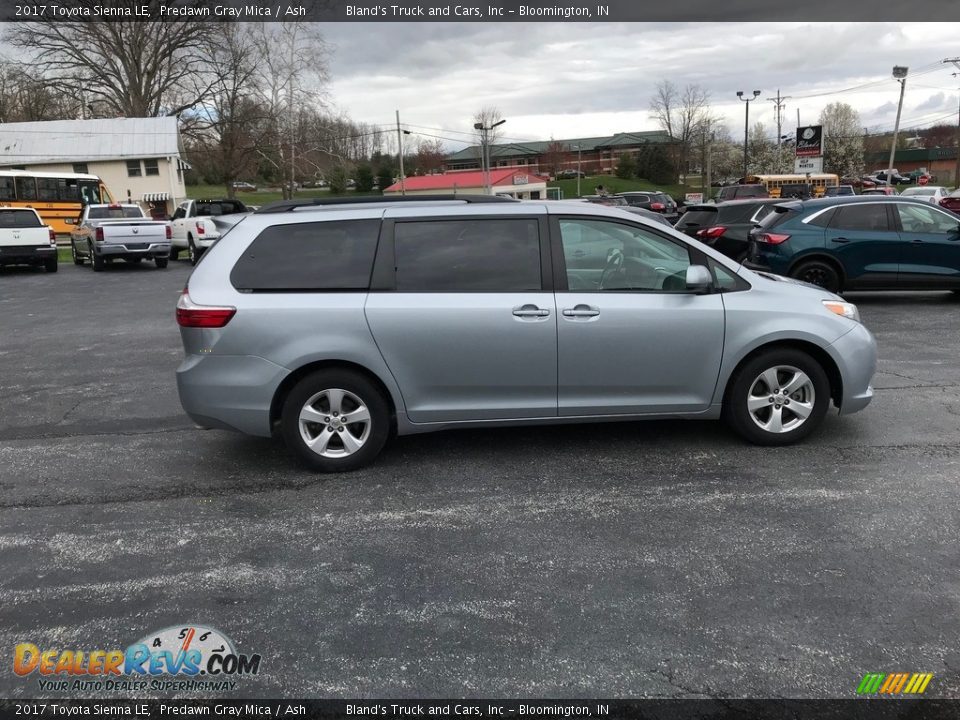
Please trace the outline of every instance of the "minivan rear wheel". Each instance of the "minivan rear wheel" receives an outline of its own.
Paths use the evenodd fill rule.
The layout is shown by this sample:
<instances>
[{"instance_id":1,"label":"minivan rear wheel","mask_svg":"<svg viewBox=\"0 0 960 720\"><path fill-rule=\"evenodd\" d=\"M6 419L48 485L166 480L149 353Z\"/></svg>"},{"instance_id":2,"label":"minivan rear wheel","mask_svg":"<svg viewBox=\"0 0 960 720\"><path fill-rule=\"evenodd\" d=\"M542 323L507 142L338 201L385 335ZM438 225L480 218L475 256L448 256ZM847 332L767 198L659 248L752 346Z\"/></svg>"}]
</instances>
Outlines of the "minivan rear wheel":
<instances>
[{"instance_id":1,"label":"minivan rear wheel","mask_svg":"<svg viewBox=\"0 0 960 720\"><path fill-rule=\"evenodd\" d=\"M723 411L727 420L738 433L750 442L761 445L785 445L798 441L813 432L822 421L830 401L830 386L826 373L816 360L802 351L786 348L764 351L743 365L734 376L725 399Z\"/></svg>"},{"instance_id":2,"label":"minivan rear wheel","mask_svg":"<svg viewBox=\"0 0 960 720\"><path fill-rule=\"evenodd\" d=\"M839 273L830 263L819 260L812 260L799 264L791 273L791 277L819 286L835 294L841 290L841 281Z\"/></svg>"},{"instance_id":3,"label":"minivan rear wheel","mask_svg":"<svg viewBox=\"0 0 960 720\"><path fill-rule=\"evenodd\" d=\"M340 472L358 469L371 463L381 451L389 435L390 414L387 402L378 388L364 376L347 370L319 370L299 381L289 393L284 403L281 418L281 432L286 443L309 468L321 472Z\"/></svg>"}]
</instances>

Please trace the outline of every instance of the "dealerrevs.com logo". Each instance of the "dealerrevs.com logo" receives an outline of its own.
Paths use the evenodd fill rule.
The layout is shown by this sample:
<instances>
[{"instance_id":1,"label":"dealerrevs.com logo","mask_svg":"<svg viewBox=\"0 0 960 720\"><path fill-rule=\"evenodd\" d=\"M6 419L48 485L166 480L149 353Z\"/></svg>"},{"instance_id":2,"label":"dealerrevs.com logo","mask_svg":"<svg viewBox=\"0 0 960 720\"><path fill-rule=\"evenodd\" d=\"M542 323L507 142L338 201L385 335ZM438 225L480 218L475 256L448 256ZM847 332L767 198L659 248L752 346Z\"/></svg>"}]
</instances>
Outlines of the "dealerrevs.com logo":
<instances>
[{"instance_id":1,"label":"dealerrevs.com logo","mask_svg":"<svg viewBox=\"0 0 960 720\"><path fill-rule=\"evenodd\" d=\"M236 688L235 676L258 674L262 656L240 654L227 636L214 629L197 625L170 627L148 635L125 649L42 649L33 643L20 643L14 648L13 669L17 675L25 677L37 674L40 691L164 691L203 690L226 691Z\"/></svg>"}]
</instances>

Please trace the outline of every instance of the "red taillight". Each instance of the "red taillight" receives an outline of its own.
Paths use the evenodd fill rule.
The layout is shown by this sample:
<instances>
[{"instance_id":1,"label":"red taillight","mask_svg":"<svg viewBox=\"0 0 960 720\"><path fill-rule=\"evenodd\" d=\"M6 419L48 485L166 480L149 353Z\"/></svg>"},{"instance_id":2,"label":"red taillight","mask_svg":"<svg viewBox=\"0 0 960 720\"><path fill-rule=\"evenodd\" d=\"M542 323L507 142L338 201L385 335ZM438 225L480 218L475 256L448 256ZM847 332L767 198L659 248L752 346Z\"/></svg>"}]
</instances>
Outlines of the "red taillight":
<instances>
[{"instance_id":1,"label":"red taillight","mask_svg":"<svg viewBox=\"0 0 960 720\"><path fill-rule=\"evenodd\" d=\"M172 229L170 225L166 225L165 228L165 233L166 239L172 239Z\"/></svg>"},{"instance_id":2,"label":"red taillight","mask_svg":"<svg viewBox=\"0 0 960 720\"><path fill-rule=\"evenodd\" d=\"M777 245L789 240L790 235L786 234L783 234L767 232L768 233L760 233L756 235L757 241L773 245Z\"/></svg>"},{"instance_id":3,"label":"red taillight","mask_svg":"<svg viewBox=\"0 0 960 720\"><path fill-rule=\"evenodd\" d=\"M202 221L196 223L196 230L198 235L204 235L205 233L205 229L204 225Z\"/></svg>"},{"instance_id":4,"label":"red taillight","mask_svg":"<svg viewBox=\"0 0 960 720\"><path fill-rule=\"evenodd\" d=\"M236 313L236 308L225 306L205 306L194 303L191 299L187 288L185 288L178 301L176 308L176 318L179 326L183 327L206 328L222 328L229 322Z\"/></svg>"},{"instance_id":5,"label":"red taillight","mask_svg":"<svg viewBox=\"0 0 960 720\"><path fill-rule=\"evenodd\" d=\"M95 230L95 241L104 241L104 231L102 227L96 227Z\"/></svg>"},{"instance_id":6,"label":"red taillight","mask_svg":"<svg viewBox=\"0 0 960 720\"><path fill-rule=\"evenodd\" d=\"M696 232L697 237L709 239L715 239L721 237L726 232L726 228L723 226L712 226L714 227L704 228Z\"/></svg>"},{"instance_id":7,"label":"red taillight","mask_svg":"<svg viewBox=\"0 0 960 720\"><path fill-rule=\"evenodd\" d=\"M651 210L657 211L661 211L665 209L665 205L663 203L657 202L652 202L650 206Z\"/></svg>"},{"instance_id":8,"label":"red taillight","mask_svg":"<svg viewBox=\"0 0 960 720\"><path fill-rule=\"evenodd\" d=\"M56 243L56 235L55 231L51 228L49 228L49 240L51 245L55 245Z\"/></svg>"}]
</instances>

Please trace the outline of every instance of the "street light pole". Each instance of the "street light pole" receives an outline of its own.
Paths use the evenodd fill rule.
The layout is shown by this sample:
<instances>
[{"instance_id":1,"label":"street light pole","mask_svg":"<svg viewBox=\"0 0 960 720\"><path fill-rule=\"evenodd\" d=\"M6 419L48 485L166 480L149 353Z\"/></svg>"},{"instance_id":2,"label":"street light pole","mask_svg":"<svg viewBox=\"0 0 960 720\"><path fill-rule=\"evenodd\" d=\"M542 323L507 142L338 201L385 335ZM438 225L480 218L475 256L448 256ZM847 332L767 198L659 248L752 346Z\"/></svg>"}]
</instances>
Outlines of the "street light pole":
<instances>
[{"instance_id":1,"label":"street light pole","mask_svg":"<svg viewBox=\"0 0 960 720\"><path fill-rule=\"evenodd\" d=\"M748 173L748 142L749 120L749 104L761 94L761 90L753 90L753 97L745 97L744 91L737 91L736 96L742 101L746 103L745 119L744 142L743 177L744 183Z\"/></svg>"},{"instance_id":2,"label":"street light pole","mask_svg":"<svg viewBox=\"0 0 960 720\"><path fill-rule=\"evenodd\" d=\"M483 177L485 194L492 194L490 174L489 139L489 131L505 123L507 119L502 119L488 127L481 122L474 123L474 129L481 131L481 166Z\"/></svg>"}]
</instances>

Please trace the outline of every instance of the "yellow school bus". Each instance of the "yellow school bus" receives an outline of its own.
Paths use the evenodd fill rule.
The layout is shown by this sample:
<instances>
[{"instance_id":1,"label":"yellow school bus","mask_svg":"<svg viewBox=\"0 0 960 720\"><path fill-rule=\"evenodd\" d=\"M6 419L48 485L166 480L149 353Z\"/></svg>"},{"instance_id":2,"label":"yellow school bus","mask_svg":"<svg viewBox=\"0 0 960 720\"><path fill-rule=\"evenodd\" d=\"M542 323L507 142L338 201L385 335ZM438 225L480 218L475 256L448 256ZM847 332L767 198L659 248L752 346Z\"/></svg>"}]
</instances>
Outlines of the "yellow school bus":
<instances>
[{"instance_id":1,"label":"yellow school bus","mask_svg":"<svg viewBox=\"0 0 960 720\"><path fill-rule=\"evenodd\" d=\"M73 227L64 221L79 217L83 205L114 201L104 183L97 176L88 174L35 172L28 170L0 170L0 204L15 207L30 207L36 210L43 221L57 233L69 233Z\"/></svg>"},{"instance_id":2,"label":"yellow school bus","mask_svg":"<svg viewBox=\"0 0 960 720\"><path fill-rule=\"evenodd\" d=\"M746 177L741 184L759 184L766 187L770 197L788 197L805 192L811 197L824 197L827 187L838 187L840 178L835 174L818 173L818 174L805 174L755 175Z\"/></svg>"}]
</instances>

